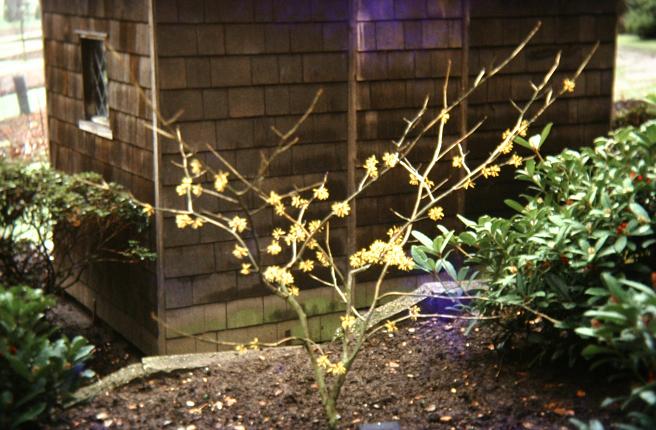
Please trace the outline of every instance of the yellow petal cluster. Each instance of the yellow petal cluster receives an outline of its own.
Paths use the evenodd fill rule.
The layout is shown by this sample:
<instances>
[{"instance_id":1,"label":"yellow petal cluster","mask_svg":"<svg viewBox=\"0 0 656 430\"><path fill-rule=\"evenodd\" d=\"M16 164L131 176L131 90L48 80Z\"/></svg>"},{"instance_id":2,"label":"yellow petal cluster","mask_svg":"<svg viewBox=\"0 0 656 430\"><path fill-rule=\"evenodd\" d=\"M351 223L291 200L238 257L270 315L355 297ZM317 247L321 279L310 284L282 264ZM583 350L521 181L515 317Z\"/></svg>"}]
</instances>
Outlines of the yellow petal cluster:
<instances>
[{"instance_id":1,"label":"yellow petal cluster","mask_svg":"<svg viewBox=\"0 0 656 430\"><path fill-rule=\"evenodd\" d=\"M142 213L148 217L150 217L154 215L155 211L152 205L148 204L144 204L142 209Z\"/></svg>"},{"instance_id":2,"label":"yellow petal cluster","mask_svg":"<svg viewBox=\"0 0 656 430\"><path fill-rule=\"evenodd\" d=\"M299 288L295 286L292 286L288 288L288 293L290 296L297 297L299 296L300 292Z\"/></svg>"},{"instance_id":3,"label":"yellow petal cluster","mask_svg":"<svg viewBox=\"0 0 656 430\"><path fill-rule=\"evenodd\" d=\"M414 174L415 173L410 173L409 180L409 184L415 186L419 186L420 182L424 183L429 189L432 189L435 185L433 181L427 178L419 177Z\"/></svg>"},{"instance_id":4,"label":"yellow petal cluster","mask_svg":"<svg viewBox=\"0 0 656 430\"><path fill-rule=\"evenodd\" d=\"M526 137L527 135L529 124L527 120L522 120L518 134L522 137Z\"/></svg>"},{"instance_id":5,"label":"yellow petal cluster","mask_svg":"<svg viewBox=\"0 0 656 430\"><path fill-rule=\"evenodd\" d=\"M398 332L398 329L395 322L393 321L387 320L385 324L385 328L388 333L393 333Z\"/></svg>"},{"instance_id":6,"label":"yellow petal cluster","mask_svg":"<svg viewBox=\"0 0 656 430\"><path fill-rule=\"evenodd\" d=\"M382 158L384 163L386 167L391 168L395 167L398 163L399 161L399 157L398 153L393 153L385 152Z\"/></svg>"},{"instance_id":7,"label":"yellow petal cluster","mask_svg":"<svg viewBox=\"0 0 656 430\"><path fill-rule=\"evenodd\" d=\"M412 321L416 321L418 318L420 314L420 310L419 306L415 305L408 310L410 318Z\"/></svg>"},{"instance_id":8,"label":"yellow petal cluster","mask_svg":"<svg viewBox=\"0 0 656 430\"><path fill-rule=\"evenodd\" d=\"M576 85L574 81L570 79L564 79L563 84L563 88L565 92L572 93L574 92Z\"/></svg>"},{"instance_id":9,"label":"yellow petal cluster","mask_svg":"<svg viewBox=\"0 0 656 430\"><path fill-rule=\"evenodd\" d=\"M471 189L475 188L475 183L470 179L466 179L468 180L464 183L463 188L467 190L467 189Z\"/></svg>"},{"instance_id":10,"label":"yellow petal cluster","mask_svg":"<svg viewBox=\"0 0 656 430\"><path fill-rule=\"evenodd\" d=\"M313 220L309 222L308 227L308 231L311 233L313 233L320 230L321 224L321 220Z\"/></svg>"},{"instance_id":11,"label":"yellow petal cluster","mask_svg":"<svg viewBox=\"0 0 656 430\"><path fill-rule=\"evenodd\" d=\"M320 187L313 189L313 193L314 197L318 200L327 200L329 197L329 192L327 188L323 185L320 186Z\"/></svg>"},{"instance_id":12,"label":"yellow petal cluster","mask_svg":"<svg viewBox=\"0 0 656 430\"><path fill-rule=\"evenodd\" d=\"M275 240L279 240L285 235L285 231L281 228L277 227L272 231L272 236Z\"/></svg>"},{"instance_id":13,"label":"yellow petal cluster","mask_svg":"<svg viewBox=\"0 0 656 430\"><path fill-rule=\"evenodd\" d=\"M240 274L244 275L245 276L250 274L252 270L252 265L249 263L242 263Z\"/></svg>"},{"instance_id":14,"label":"yellow petal cluster","mask_svg":"<svg viewBox=\"0 0 656 430\"><path fill-rule=\"evenodd\" d=\"M230 228L234 231L240 233L244 231L247 227L247 223L246 219L239 216L234 216L228 223Z\"/></svg>"},{"instance_id":15,"label":"yellow petal cluster","mask_svg":"<svg viewBox=\"0 0 656 430\"><path fill-rule=\"evenodd\" d=\"M375 180L378 176L378 170L377 166L379 162L374 154L365 161L364 167L366 171L367 176Z\"/></svg>"},{"instance_id":16,"label":"yellow petal cluster","mask_svg":"<svg viewBox=\"0 0 656 430\"><path fill-rule=\"evenodd\" d=\"M508 154L511 152L512 152L514 146L512 140L505 141L505 139L500 146L499 151L503 154Z\"/></svg>"},{"instance_id":17,"label":"yellow petal cluster","mask_svg":"<svg viewBox=\"0 0 656 430\"><path fill-rule=\"evenodd\" d=\"M196 184L191 186L191 191L194 196L198 197L203 194L203 189L202 185L198 184Z\"/></svg>"},{"instance_id":18,"label":"yellow petal cluster","mask_svg":"<svg viewBox=\"0 0 656 430\"><path fill-rule=\"evenodd\" d=\"M264 279L271 283L274 283L284 287L291 287L294 282L294 278L292 274L285 268L279 267L281 266L268 266L263 273Z\"/></svg>"},{"instance_id":19,"label":"yellow petal cluster","mask_svg":"<svg viewBox=\"0 0 656 430\"><path fill-rule=\"evenodd\" d=\"M354 325L356 321L355 317L351 315L340 316L341 324L341 326L343 330L350 330Z\"/></svg>"},{"instance_id":20,"label":"yellow petal cluster","mask_svg":"<svg viewBox=\"0 0 656 430\"><path fill-rule=\"evenodd\" d=\"M279 194L274 191L271 191L269 196L266 200L266 202L273 206L275 206L282 203L282 198Z\"/></svg>"},{"instance_id":21,"label":"yellow petal cluster","mask_svg":"<svg viewBox=\"0 0 656 430\"><path fill-rule=\"evenodd\" d=\"M292 207L301 209L305 209L309 205L309 201L308 200L303 198L298 195L294 195L292 198L291 203Z\"/></svg>"},{"instance_id":22,"label":"yellow petal cluster","mask_svg":"<svg viewBox=\"0 0 656 430\"><path fill-rule=\"evenodd\" d=\"M311 272L314 268L314 261L310 259L302 260L299 264L299 269L303 272L307 273Z\"/></svg>"},{"instance_id":23,"label":"yellow petal cluster","mask_svg":"<svg viewBox=\"0 0 656 430\"><path fill-rule=\"evenodd\" d=\"M517 168L521 166L523 162L523 158L520 156L516 154L513 154L511 158L509 159L508 163L512 165Z\"/></svg>"},{"instance_id":24,"label":"yellow petal cluster","mask_svg":"<svg viewBox=\"0 0 656 430\"><path fill-rule=\"evenodd\" d=\"M348 216L350 212L350 207L348 202L344 201L345 202L336 202L332 204L331 208L333 213L338 217L342 218Z\"/></svg>"},{"instance_id":25,"label":"yellow petal cluster","mask_svg":"<svg viewBox=\"0 0 656 430\"><path fill-rule=\"evenodd\" d=\"M463 165L463 158L460 156L454 156L452 160L452 167L457 168L461 168Z\"/></svg>"},{"instance_id":26,"label":"yellow petal cluster","mask_svg":"<svg viewBox=\"0 0 656 430\"><path fill-rule=\"evenodd\" d=\"M352 268L360 268L366 265L372 265L376 264L380 265L387 264L391 266L396 267L401 270L408 271L414 268L414 260L406 255L400 243L387 243L380 240L375 240L368 248L364 248L350 256L349 261Z\"/></svg>"},{"instance_id":27,"label":"yellow petal cluster","mask_svg":"<svg viewBox=\"0 0 656 430\"><path fill-rule=\"evenodd\" d=\"M192 178L188 177L184 177L181 182L176 188L176 192L179 196L183 196L184 195L191 189L192 183Z\"/></svg>"},{"instance_id":28,"label":"yellow petal cluster","mask_svg":"<svg viewBox=\"0 0 656 430\"><path fill-rule=\"evenodd\" d=\"M179 229L183 229L188 226L192 225L194 221L193 220L189 214L180 214L176 215L176 224Z\"/></svg>"},{"instance_id":29,"label":"yellow petal cluster","mask_svg":"<svg viewBox=\"0 0 656 430\"><path fill-rule=\"evenodd\" d=\"M232 252L233 256L238 259L242 259L248 255L248 249L238 244L235 244L235 246Z\"/></svg>"},{"instance_id":30,"label":"yellow petal cluster","mask_svg":"<svg viewBox=\"0 0 656 430\"><path fill-rule=\"evenodd\" d=\"M221 193L224 192L228 184L228 177L230 175L226 172L221 171L214 175L214 188L217 192Z\"/></svg>"},{"instance_id":31,"label":"yellow petal cluster","mask_svg":"<svg viewBox=\"0 0 656 430\"><path fill-rule=\"evenodd\" d=\"M316 363L320 368L326 369L331 368L332 364L329 359L326 355L322 355L317 358Z\"/></svg>"},{"instance_id":32,"label":"yellow petal cluster","mask_svg":"<svg viewBox=\"0 0 656 430\"><path fill-rule=\"evenodd\" d=\"M285 242L289 245L295 242L299 242L303 241L307 237L307 233L302 225L296 223L291 226L288 233L285 237Z\"/></svg>"},{"instance_id":33,"label":"yellow petal cluster","mask_svg":"<svg viewBox=\"0 0 656 430\"><path fill-rule=\"evenodd\" d=\"M328 373L330 373L334 375L342 375L346 373L346 369L343 363L340 360L340 362L330 365L332 366L328 369Z\"/></svg>"},{"instance_id":34,"label":"yellow petal cluster","mask_svg":"<svg viewBox=\"0 0 656 430\"><path fill-rule=\"evenodd\" d=\"M316 260L324 267L328 267L330 266L330 262L328 257L327 256L323 251L319 250L316 253Z\"/></svg>"},{"instance_id":35,"label":"yellow petal cluster","mask_svg":"<svg viewBox=\"0 0 656 430\"><path fill-rule=\"evenodd\" d=\"M444 209L440 206L435 206L437 207L432 207L428 212L428 216L431 220L436 221L438 221L444 218L445 214L444 213Z\"/></svg>"},{"instance_id":36,"label":"yellow petal cluster","mask_svg":"<svg viewBox=\"0 0 656 430\"><path fill-rule=\"evenodd\" d=\"M500 167L497 165L491 165L483 168L481 172L484 177L484 178L493 177L498 177L500 172Z\"/></svg>"},{"instance_id":37,"label":"yellow petal cluster","mask_svg":"<svg viewBox=\"0 0 656 430\"><path fill-rule=\"evenodd\" d=\"M203 173L202 169L202 165L200 161L197 159L193 159L190 163L191 170L194 175L199 175Z\"/></svg>"},{"instance_id":38,"label":"yellow petal cluster","mask_svg":"<svg viewBox=\"0 0 656 430\"><path fill-rule=\"evenodd\" d=\"M282 253L282 248L277 240L273 240L267 247L267 253L271 255L276 255L280 254L281 251Z\"/></svg>"}]
</instances>

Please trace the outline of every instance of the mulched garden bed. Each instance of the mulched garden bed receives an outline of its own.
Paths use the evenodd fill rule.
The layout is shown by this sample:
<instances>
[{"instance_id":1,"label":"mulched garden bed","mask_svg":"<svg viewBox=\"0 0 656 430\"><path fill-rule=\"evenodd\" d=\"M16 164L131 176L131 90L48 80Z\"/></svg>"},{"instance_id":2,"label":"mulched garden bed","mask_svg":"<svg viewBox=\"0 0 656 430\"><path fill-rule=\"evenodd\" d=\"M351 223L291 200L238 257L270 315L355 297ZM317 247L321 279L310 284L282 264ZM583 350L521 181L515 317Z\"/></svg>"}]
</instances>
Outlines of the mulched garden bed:
<instances>
[{"instance_id":1,"label":"mulched garden bed","mask_svg":"<svg viewBox=\"0 0 656 430\"><path fill-rule=\"evenodd\" d=\"M401 429L552 429L571 428L569 417L585 420L595 416L609 423L611 411L599 409L600 400L613 392L602 375L592 375L584 369L570 369L566 367L528 368L500 355L490 343L494 333L491 328L483 327L464 336L466 322L438 321L423 321L402 326L395 336L380 334L371 339L359 358L345 385L339 406L344 429L358 428L359 424L383 421L399 421ZM248 351L240 360L198 370L156 375L141 379L66 411L51 428L78 428L219 429L318 429L326 426L306 356L300 350L274 351Z\"/></svg>"}]
</instances>

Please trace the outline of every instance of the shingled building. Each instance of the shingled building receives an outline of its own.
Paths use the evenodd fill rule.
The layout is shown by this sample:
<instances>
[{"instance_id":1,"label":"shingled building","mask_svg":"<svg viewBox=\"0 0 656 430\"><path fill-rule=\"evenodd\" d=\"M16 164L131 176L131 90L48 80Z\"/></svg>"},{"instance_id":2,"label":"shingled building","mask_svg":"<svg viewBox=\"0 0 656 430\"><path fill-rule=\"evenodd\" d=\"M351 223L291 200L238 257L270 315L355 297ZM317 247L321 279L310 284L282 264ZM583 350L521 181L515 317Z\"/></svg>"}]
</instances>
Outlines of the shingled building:
<instances>
[{"instance_id":1,"label":"shingled building","mask_svg":"<svg viewBox=\"0 0 656 430\"><path fill-rule=\"evenodd\" d=\"M391 140L399 137L404 127L403 118L411 116L429 94L436 107L448 60L452 61L451 98L473 79L479 70L505 57L540 20L543 28L523 53L499 76L476 93L465 108L451 116L449 133L455 136L480 117L490 117L479 134L468 142L470 158L484 158L514 117L508 99L526 100L529 80L538 78L550 67L557 51L563 50L562 66L557 79L571 73L597 41L601 46L572 94L558 102L543 120L555 122L550 148L587 144L609 129L618 1L612 0L69 0L42 0L51 162L56 168L69 172L92 170L128 187L138 198L160 206L176 207L183 203L174 190L182 175L172 162L178 158L176 145L154 135L147 125L158 125L149 103L167 116L183 110L178 122L186 139L209 161L208 143L248 174L256 168L260 151L275 142L270 125L283 129L303 113L319 87L325 91L316 111L298 132L302 142L273 167L272 175L281 186L311 183L331 171L331 186L339 196L347 187L347 172L361 165L365 154L382 153ZM153 321L151 313L182 331L205 334L210 339L242 341L257 337L263 341L277 339L297 330L292 315L282 300L268 294L254 276L239 276L237 262L230 256L233 244L227 236L208 227L195 231L177 229L173 218L157 215L151 243L160 256L156 264L116 268L95 266L71 294L148 354L216 350L216 345L181 336ZM405 211L408 176L401 172L357 201L357 229L347 225L335 229L336 238L356 237L361 244L379 236L396 220L389 208ZM338 317L332 290L315 286L301 291L315 338L330 339ZM512 172L508 172L492 185L480 184L474 192L446 203L449 216L459 208L471 214L500 209L502 193L511 190ZM412 289L417 282L415 277L390 280L388 288ZM360 305L367 302L366 278L358 300ZM271 222L272 213L264 212L260 222ZM145 90L142 98L135 83Z\"/></svg>"}]
</instances>

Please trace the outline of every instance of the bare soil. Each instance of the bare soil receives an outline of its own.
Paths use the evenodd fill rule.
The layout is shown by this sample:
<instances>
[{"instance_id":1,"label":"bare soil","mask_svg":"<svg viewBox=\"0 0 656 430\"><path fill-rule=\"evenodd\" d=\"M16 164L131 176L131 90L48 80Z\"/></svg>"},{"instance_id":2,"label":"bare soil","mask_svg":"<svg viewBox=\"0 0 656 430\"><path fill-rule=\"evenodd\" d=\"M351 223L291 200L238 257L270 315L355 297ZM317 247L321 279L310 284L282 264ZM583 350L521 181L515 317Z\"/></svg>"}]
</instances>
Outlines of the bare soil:
<instances>
[{"instance_id":1,"label":"bare soil","mask_svg":"<svg viewBox=\"0 0 656 430\"><path fill-rule=\"evenodd\" d=\"M585 368L570 369L565 366L527 368L520 362L498 353L490 342L495 333L492 328L483 327L465 336L465 322L424 321L402 326L396 335L379 334L370 340L349 375L339 405L342 429L354 429L365 422L398 421L401 429L553 429L572 428L568 418L588 419L596 416L608 424L614 411L599 409L600 400L620 389L620 385L608 386L601 375L590 374ZM139 380L64 412L51 429L83 429L128 428L151 429L325 429L326 424L307 359L301 350L278 354L266 351L248 351L239 361L198 370L156 375Z\"/></svg>"}]
</instances>

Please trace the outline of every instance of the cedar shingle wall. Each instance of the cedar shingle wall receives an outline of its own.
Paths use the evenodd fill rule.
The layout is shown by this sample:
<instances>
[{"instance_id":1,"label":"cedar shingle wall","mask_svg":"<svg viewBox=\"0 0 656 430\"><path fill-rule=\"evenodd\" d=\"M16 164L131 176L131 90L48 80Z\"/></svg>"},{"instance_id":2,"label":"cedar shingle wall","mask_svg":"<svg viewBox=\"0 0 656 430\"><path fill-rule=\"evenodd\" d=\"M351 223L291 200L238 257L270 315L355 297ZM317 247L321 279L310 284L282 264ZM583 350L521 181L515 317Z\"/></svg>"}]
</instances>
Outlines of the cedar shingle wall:
<instances>
[{"instance_id":1,"label":"cedar shingle wall","mask_svg":"<svg viewBox=\"0 0 656 430\"><path fill-rule=\"evenodd\" d=\"M143 200L152 201L154 189L152 174L153 166L151 133L144 126L151 114L132 84L132 75L149 94L150 70L147 1L116 1L84 0L66 1L44 0L43 5L44 51L46 74L51 161L55 168L68 172L97 171L107 179L122 184ZM155 351L157 329L149 314L156 309L156 284L151 266L117 266L104 265L90 269L84 282L70 291L74 296L120 332L145 351ZM109 107L113 140L108 140L78 129L78 121L84 118L84 102L81 66L81 49L76 29L108 33L108 42L117 52L116 56L107 52Z\"/></svg>"},{"instance_id":2,"label":"cedar shingle wall","mask_svg":"<svg viewBox=\"0 0 656 430\"><path fill-rule=\"evenodd\" d=\"M525 36L538 21L542 21L542 27L525 51L499 76L475 94L470 103L469 123L473 123L485 115L489 118L480 135L468 143L473 158L482 159L500 140L503 130L511 126L516 112L507 101L510 97L519 102L526 101L531 91L528 83L531 79L537 82L552 63L557 52L562 51L561 67L555 77L555 87L559 90L563 79L572 74L596 42L600 41L600 47L578 82L575 92L560 99L528 133L538 133L546 122L553 122L554 126L549 141L543 146L546 153L555 153L566 147L575 147L591 144L594 138L608 132L610 122L617 13L616 0L543 1L471 0L470 53L470 77L472 81L480 69L505 57ZM512 169L505 168L501 178L478 181L476 190L467 194L467 212L471 215L494 211L508 211L502 200L517 194L520 189L517 183L513 183Z\"/></svg>"},{"instance_id":3,"label":"cedar shingle wall","mask_svg":"<svg viewBox=\"0 0 656 430\"><path fill-rule=\"evenodd\" d=\"M426 97L430 97L428 119L438 114L448 62L452 61L448 92L450 101L456 96L460 82L462 59L462 6L459 0L438 1L410 0L361 0L358 15L358 165L362 165L372 153L380 158L384 152L393 151L392 141L400 138L406 126L405 118L413 118ZM376 239L382 239L391 225L403 223L391 210L407 215L412 211L414 188L408 184L409 174L400 167L387 174L358 200L358 246L366 246ZM433 129L416 149L411 159L424 166L432 155L436 133ZM453 111L446 131L449 136L458 135L458 111ZM435 168L436 176L432 178L436 183L447 175L450 168L446 165ZM455 196L442 203L448 213L453 215L456 203ZM424 225L424 231L434 232L434 223Z\"/></svg>"},{"instance_id":4,"label":"cedar shingle wall","mask_svg":"<svg viewBox=\"0 0 656 430\"><path fill-rule=\"evenodd\" d=\"M210 165L217 166L206 147L208 143L248 176L258 169L261 150L269 150L277 142L270 126L285 131L306 110L319 87L324 93L314 113L298 130L301 143L274 162L265 188L291 190L293 185L308 185L320 180L326 171L332 171L329 187L334 197L345 193L348 47L348 4L347 0L245 1L188 1L158 0L156 4L159 77L162 113L170 116L183 109L179 123L184 137ZM164 228L164 267L167 320L173 327L190 332L219 331L221 340L244 340L250 326L268 324L256 330L261 341L271 341L296 328L294 323L284 322L292 317L283 300L269 295L254 276L238 276L239 263L231 254L234 244L230 236L210 226L194 231L177 229L174 219L167 217ZM182 173L171 163L179 160L176 144L164 142L162 189L165 205L179 207L184 201L174 192ZM330 289L315 288L302 292L302 298L315 315L329 313L334 294ZM216 349L211 344L180 338L173 332L168 332L167 351ZM264 226L279 223L270 209L258 214L256 222ZM316 316L312 323L318 336L331 316ZM331 232L340 250L344 235L343 226L335 225ZM218 207L215 199L201 199L199 207L216 210L231 207ZM212 187L208 176L206 186Z\"/></svg>"}]
</instances>

